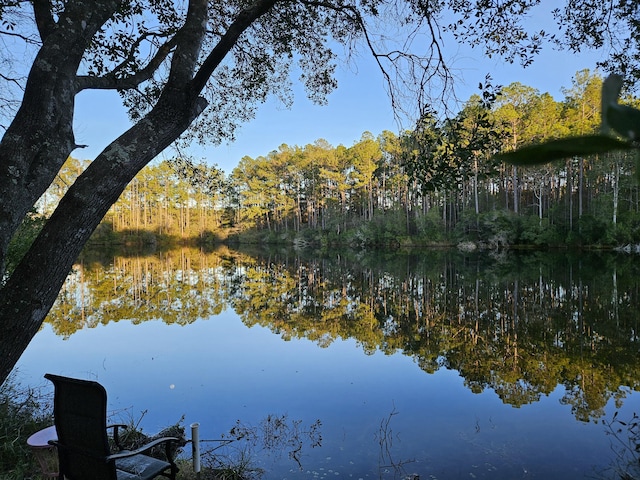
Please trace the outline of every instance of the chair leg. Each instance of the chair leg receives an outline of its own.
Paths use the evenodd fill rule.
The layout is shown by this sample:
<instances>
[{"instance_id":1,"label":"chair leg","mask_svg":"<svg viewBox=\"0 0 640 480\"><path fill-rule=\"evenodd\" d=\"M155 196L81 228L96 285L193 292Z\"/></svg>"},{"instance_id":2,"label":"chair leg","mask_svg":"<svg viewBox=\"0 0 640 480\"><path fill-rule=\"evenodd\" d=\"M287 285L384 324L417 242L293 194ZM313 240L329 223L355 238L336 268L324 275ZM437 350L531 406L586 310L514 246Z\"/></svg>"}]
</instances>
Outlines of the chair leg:
<instances>
[{"instance_id":1,"label":"chair leg","mask_svg":"<svg viewBox=\"0 0 640 480\"><path fill-rule=\"evenodd\" d=\"M168 476L171 480L175 480L178 470L179 470L176 464L174 459L175 451L173 451L173 442L170 441L165 443L165 454L167 459L171 466L170 468L171 470Z\"/></svg>"}]
</instances>

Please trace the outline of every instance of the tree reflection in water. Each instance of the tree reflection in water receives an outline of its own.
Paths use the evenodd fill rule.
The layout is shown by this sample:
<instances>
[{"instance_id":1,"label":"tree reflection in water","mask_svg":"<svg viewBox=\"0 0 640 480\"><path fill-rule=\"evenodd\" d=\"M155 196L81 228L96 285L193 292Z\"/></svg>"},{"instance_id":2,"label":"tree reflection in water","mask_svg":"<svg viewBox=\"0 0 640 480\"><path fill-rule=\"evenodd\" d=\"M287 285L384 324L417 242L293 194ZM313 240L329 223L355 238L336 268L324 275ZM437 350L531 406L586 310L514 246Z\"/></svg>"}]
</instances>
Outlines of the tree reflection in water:
<instances>
[{"instance_id":1,"label":"tree reflection in water","mask_svg":"<svg viewBox=\"0 0 640 480\"><path fill-rule=\"evenodd\" d=\"M86 254L71 274L47 320L59 335L69 336L79 329L125 319L136 323L159 318L170 324L187 324L233 308L247 326L262 325L281 335L284 340L307 337L323 348L337 339L355 339L364 352L402 353L414 359L427 374L442 368L458 370L471 392L493 389L504 403L519 407L551 393L558 385L564 386L563 404L570 405L575 418L584 421L601 417L610 398L620 404L628 391L639 389L640 365L638 354L639 266L631 257L612 254L533 253L475 254L431 250L404 254L358 253L306 254L290 251L270 253L237 252L224 247L211 253L187 248L142 256L117 255L108 261Z\"/></svg>"}]
</instances>

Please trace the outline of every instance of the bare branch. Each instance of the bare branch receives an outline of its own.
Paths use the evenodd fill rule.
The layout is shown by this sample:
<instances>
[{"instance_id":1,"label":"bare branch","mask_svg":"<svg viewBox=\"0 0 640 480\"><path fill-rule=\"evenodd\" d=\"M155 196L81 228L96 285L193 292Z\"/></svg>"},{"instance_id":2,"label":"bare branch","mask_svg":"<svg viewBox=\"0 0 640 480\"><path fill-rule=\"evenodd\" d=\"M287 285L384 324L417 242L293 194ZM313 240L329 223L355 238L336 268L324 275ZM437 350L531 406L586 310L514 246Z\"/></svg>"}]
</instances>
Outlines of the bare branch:
<instances>
[{"instance_id":1,"label":"bare branch","mask_svg":"<svg viewBox=\"0 0 640 480\"><path fill-rule=\"evenodd\" d=\"M401 49L395 49L384 52L372 36L368 25L362 14L354 5L336 5L326 1L300 0L304 4L315 7L323 8L349 15L352 21L356 24L364 39L367 49L375 61L383 77L396 119L400 123L400 113L407 113L402 107L402 103L399 97L406 91L418 95L410 98L415 102L417 97L419 115L422 115L428 100L427 92L433 80L437 78L442 82L441 97L440 101L445 104L444 97L452 82L453 76L447 67L441 47L442 40L437 23L432 16L424 15L421 21L417 22L415 29L406 36L407 40ZM426 21L430 38L425 54L410 53L411 42L420 34L421 28Z\"/></svg>"},{"instance_id":2,"label":"bare branch","mask_svg":"<svg viewBox=\"0 0 640 480\"><path fill-rule=\"evenodd\" d=\"M346 13L350 14L353 21L357 24L363 35L368 49L375 60L385 80L391 103L394 109L398 102L396 101L395 90L393 87L393 81L391 76L381 61L381 58L391 58L392 53L383 54L379 53L370 35L366 24L360 13L355 7L350 5L338 6L328 2L320 1L312 1L302 0L301 3L311 6L325 8L342 13Z\"/></svg>"},{"instance_id":3,"label":"bare branch","mask_svg":"<svg viewBox=\"0 0 640 480\"><path fill-rule=\"evenodd\" d=\"M5 36L17 38L23 41L28 44L34 45L38 45L42 43L33 37L16 33L15 32L3 31L4 32L0 32L0 35Z\"/></svg>"},{"instance_id":4,"label":"bare branch","mask_svg":"<svg viewBox=\"0 0 640 480\"><path fill-rule=\"evenodd\" d=\"M133 75L119 78L118 73L133 60L135 49L150 35L143 35L137 39L131 48L128 56L108 74L99 77L87 75L78 77L79 91L87 89L104 89L121 90L134 88L146 81L152 78L154 74L180 41L181 37L181 29L175 35L160 47L154 56L145 67L139 70ZM155 34L156 37L161 35Z\"/></svg>"},{"instance_id":5,"label":"bare branch","mask_svg":"<svg viewBox=\"0 0 640 480\"><path fill-rule=\"evenodd\" d=\"M1 79L9 83L12 83L18 87L22 89L23 88L21 83L18 80L18 79L10 77L0 73L0 79Z\"/></svg>"}]
</instances>

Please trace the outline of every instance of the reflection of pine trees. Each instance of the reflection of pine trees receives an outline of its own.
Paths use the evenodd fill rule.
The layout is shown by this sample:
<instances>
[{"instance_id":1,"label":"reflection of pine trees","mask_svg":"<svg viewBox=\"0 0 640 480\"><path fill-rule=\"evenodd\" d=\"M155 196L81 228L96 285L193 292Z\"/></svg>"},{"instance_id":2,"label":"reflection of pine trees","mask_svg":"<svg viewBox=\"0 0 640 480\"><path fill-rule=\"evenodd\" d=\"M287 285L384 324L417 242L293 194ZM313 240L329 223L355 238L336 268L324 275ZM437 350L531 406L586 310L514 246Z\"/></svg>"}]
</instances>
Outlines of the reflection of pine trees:
<instances>
[{"instance_id":1,"label":"reflection of pine trees","mask_svg":"<svg viewBox=\"0 0 640 480\"><path fill-rule=\"evenodd\" d=\"M376 256L343 254L322 258L306 258L288 253L250 256L224 249L208 254L196 250L182 249L147 257L116 257L111 264L84 262L75 268L48 319L60 335L71 335L76 329L126 319L135 323L159 318L168 323L186 324L232 307L248 326L259 324L281 335L283 339L308 338L323 348L338 338L354 338L365 352L403 353L412 357L429 374L443 367L458 370L472 392L492 389L504 402L516 406L534 402L560 385L566 390L561 402L570 405L577 418L584 420L601 416L607 400L624 398L623 386L638 389L638 272L633 263L614 256L572 258L563 254L510 255L490 259L486 254L465 257L449 252L424 252L419 255Z\"/></svg>"},{"instance_id":2,"label":"reflection of pine trees","mask_svg":"<svg viewBox=\"0 0 640 480\"><path fill-rule=\"evenodd\" d=\"M225 298L233 289L232 267L236 262L226 249L215 254L204 255L195 250L178 249L151 256L115 256L110 263L81 263L75 266L47 319L58 334L67 336L79 329L121 320L129 320L135 323L159 319L169 324L186 324L221 313L227 306Z\"/></svg>"}]
</instances>

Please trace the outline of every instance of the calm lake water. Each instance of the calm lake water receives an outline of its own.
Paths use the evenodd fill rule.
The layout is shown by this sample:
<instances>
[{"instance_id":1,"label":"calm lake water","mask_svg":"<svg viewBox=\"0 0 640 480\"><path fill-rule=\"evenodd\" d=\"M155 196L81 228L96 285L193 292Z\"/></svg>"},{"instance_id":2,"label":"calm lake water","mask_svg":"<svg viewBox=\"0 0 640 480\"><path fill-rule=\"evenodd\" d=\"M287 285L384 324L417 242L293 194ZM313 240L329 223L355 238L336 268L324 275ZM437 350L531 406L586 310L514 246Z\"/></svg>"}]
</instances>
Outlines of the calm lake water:
<instances>
[{"instance_id":1,"label":"calm lake water","mask_svg":"<svg viewBox=\"0 0 640 480\"><path fill-rule=\"evenodd\" d=\"M269 450L262 439L254 444L236 443L225 454L249 456L252 465L265 470L264 478L404 478L416 474L422 479L613 478L631 457L618 441L630 440L626 427L615 437L606 433L615 412L624 421L640 410L640 337L640 257L611 254L461 254L457 252L425 251L409 255L335 253L328 257L315 254L181 250L142 256L87 256L76 266L47 321L18 364L18 380L29 385L44 385L45 372L98 380L106 387L113 415L138 419L146 432L153 433L183 417L185 425L199 421L201 440L215 440L239 424L260 435L283 416L287 427L276 431L290 443ZM322 434L321 446L313 447L314 433ZM203 451L219 443L204 441Z\"/></svg>"}]
</instances>

